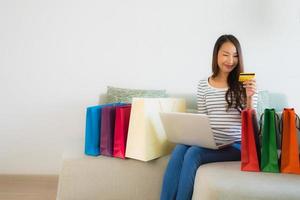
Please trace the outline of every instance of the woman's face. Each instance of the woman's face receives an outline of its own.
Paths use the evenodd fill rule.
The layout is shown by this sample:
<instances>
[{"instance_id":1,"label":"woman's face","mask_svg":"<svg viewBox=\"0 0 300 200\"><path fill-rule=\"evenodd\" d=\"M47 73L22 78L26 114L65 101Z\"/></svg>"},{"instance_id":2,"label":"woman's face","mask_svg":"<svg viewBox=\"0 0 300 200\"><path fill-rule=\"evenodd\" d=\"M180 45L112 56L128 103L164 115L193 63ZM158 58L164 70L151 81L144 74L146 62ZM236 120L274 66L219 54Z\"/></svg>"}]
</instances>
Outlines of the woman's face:
<instances>
[{"instance_id":1,"label":"woman's face","mask_svg":"<svg viewBox=\"0 0 300 200\"><path fill-rule=\"evenodd\" d=\"M217 60L219 68L221 73L225 73L228 74L237 66L238 62L238 56L237 51L233 43L229 42L224 42L226 43L223 43L218 52L218 60Z\"/></svg>"}]
</instances>

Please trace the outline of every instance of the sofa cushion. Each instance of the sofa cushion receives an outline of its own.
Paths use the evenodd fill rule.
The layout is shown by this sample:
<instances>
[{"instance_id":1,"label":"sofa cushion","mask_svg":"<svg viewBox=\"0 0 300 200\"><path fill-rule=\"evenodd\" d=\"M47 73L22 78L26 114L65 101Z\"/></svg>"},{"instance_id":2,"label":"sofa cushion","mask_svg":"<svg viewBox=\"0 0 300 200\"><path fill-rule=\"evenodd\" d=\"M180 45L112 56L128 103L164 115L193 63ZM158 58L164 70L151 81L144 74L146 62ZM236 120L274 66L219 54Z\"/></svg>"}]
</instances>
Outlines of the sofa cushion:
<instances>
[{"instance_id":1,"label":"sofa cushion","mask_svg":"<svg viewBox=\"0 0 300 200\"><path fill-rule=\"evenodd\" d=\"M159 199L163 175L170 156L167 156L147 162L138 161L133 159L121 159L103 156L95 157L90 157L81 155L83 156L66 158L63 161L63 165L60 173L57 200L94 200L98 199L111 200L155 200Z\"/></svg>"},{"instance_id":2,"label":"sofa cushion","mask_svg":"<svg viewBox=\"0 0 300 200\"><path fill-rule=\"evenodd\" d=\"M136 89L120 88L109 86L107 88L107 97L106 99L107 103L120 102L131 103L133 97L167 97L166 90L146 90Z\"/></svg>"},{"instance_id":3,"label":"sofa cushion","mask_svg":"<svg viewBox=\"0 0 300 200\"><path fill-rule=\"evenodd\" d=\"M83 155L80 157L65 158L63 162L63 166L60 173L57 200L79 200L83 199L88 200L100 199L115 200L136 200L140 199L151 200L155 200L159 199L164 171L169 160L169 156L162 157L158 159L147 162L143 162L131 159L125 160L102 156L96 157L88 157ZM240 171L240 161L234 162L224 162L212 163L203 165L198 169L195 180L193 198L195 200L259 200L300 199L300 175L253 172L246 172Z\"/></svg>"},{"instance_id":4,"label":"sofa cushion","mask_svg":"<svg viewBox=\"0 0 300 200\"><path fill-rule=\"evenodd\" d=\"M280 173L246 172L240 170L240 161L234 162L223 162L206 164L200 167L197 172L195 180L193 198L195 200L201 199L202 200L241 200L239 199L248 200L252 199L255 200L279 200L286 199L293 200L300 199L300 175L284 174Z\"/></svg>"},{"instance_id":5,"label":"sofa cushion","mask_svg":"<svg viewBox=\"0 0 300 200\"><path fill-rule=\"evenodd\" d=\"M270 95L268 91L264 90L265 91L260 91L259 90L258 95L257 110L256 108L257 112L258 116L259 116L263 113L265 108L269 108L270 106L270 101L269 97Z\"/></svg>"}]
</instances>

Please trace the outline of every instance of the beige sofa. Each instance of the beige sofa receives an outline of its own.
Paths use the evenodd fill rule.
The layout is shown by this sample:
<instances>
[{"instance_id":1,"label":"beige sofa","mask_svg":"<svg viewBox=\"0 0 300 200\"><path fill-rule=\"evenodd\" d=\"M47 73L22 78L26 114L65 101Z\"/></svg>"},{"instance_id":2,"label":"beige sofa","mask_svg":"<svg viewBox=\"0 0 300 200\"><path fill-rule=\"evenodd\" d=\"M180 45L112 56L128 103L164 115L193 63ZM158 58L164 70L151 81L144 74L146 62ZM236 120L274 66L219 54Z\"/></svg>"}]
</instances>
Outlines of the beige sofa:
<instances>
[{"instance_id":1,"label":"beige sofa","mask_svg":"<svg viewBox=\"0 0 300 200\"><path fill-rule=\"evenodd\" d=\"M159 199L163 175L170 156L162 157L148 162L144 162L131 159L124 160L102 156L94 157L84 156L83 151L84 137L66 148L63 158L63 162L59 177L59 184L57 198L59 200L95 200L99 199L104 200L155 200ZM202 165L197 172L194 187L193 199L200 200L213 200L222 199L226 200L251 199L255 200L272 199L300 199L300 176L297 175L283 174L244 172L240 171L240 162L221 162ZM285 102L276 95L271 98L264 93L261 93L259 98L268 99L268 102L263 104L280 109L280 106L284 106ZM195 98L188 95L184 95L187 99L188 106L192 109L195 109ZM262 112L262 105L257 110ZM276 102L273 100L275 96Z\"/></svg>"}]
</instances>

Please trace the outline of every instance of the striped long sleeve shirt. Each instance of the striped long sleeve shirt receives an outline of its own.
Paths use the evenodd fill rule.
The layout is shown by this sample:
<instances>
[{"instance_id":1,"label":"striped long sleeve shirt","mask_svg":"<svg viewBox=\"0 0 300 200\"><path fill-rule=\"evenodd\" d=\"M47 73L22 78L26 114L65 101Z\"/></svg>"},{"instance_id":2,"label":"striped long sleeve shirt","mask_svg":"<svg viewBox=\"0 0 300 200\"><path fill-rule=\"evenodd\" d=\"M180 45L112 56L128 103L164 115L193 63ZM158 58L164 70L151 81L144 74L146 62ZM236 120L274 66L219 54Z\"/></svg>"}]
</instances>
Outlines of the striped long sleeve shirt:
<instances>
[{"instance_id":1,"label":"striped long sleeve shirt","mask_svg":"<svg viewBox=\"0 0 300 200\"><path fill-rule=\"evenodd\" d=\"M197 98L198 113L207 114L209 117L211 126L214 136L215 141L220 144L230 141L241 141L241 113L234 108L229 108L227 111L227 103L225 99L225 95L228 89L226 88L216 88L212 86L208 83L208 79L204 79L199 81L198 85ZM253 98L254 104L255 109L257 105L257 94L255 94Z\"/></svg>"}]
</instances>

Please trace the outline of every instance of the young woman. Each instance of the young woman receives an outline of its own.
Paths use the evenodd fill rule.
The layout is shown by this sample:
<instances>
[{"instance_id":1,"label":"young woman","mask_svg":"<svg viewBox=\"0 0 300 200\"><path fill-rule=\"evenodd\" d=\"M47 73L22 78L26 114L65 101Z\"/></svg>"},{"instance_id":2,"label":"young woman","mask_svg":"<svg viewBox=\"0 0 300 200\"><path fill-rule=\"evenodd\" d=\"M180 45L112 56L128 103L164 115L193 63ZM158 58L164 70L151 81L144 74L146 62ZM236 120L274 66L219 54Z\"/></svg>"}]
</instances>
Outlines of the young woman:
<instances>
[{"instance_id":1,"label":"young woman","mask_svg":"<svg viewBox=\"0 0 300 200\"><path fill-rule=\"evenodd\" d=\"M217 150L208 149L196 146L190 146L178 144L173 151L164 176L163 184L161 194L161 200L188 200L192 198L195 175L199 166L206 163L226 161L240 161L241 122L241 111L245 108L254 108L256 105L256 84L255 80L247 81L243 83L238 82L239 73L244 71L242 54L240 44L236 37L232 35L222 35L216 42L213 50L212 69L212 75L206 79L200 80L198 87L197 100L198 108L198 112L206 114L209 116L216 143L223 143L227 141L235 141L234 145Z\"/></svg>"}]
</instances>

